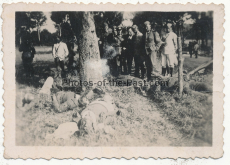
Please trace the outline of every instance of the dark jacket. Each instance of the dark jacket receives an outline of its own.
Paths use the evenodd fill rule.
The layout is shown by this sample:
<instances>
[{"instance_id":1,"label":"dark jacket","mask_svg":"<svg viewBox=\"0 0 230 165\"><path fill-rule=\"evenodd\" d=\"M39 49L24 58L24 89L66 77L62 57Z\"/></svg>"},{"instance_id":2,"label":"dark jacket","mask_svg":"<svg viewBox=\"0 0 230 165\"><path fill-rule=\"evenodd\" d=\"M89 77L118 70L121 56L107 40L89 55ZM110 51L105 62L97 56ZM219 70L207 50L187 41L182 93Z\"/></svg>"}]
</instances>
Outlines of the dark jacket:
<instances>
[{"instance_id":1,"label":"dark jacket","mask_svg":"<svg viewBox=\"0 0 230 165\"><path fill-rule=\"evenodd\" d=\"M142 33L138 31L133 37L134 37L134 56L143 56L145 53L144 54L145 50L145 49L143 41L143 35Z\"/></svg>"},{"instance_id":2,"label":"dark jacket","mask_svg":"<svg viewBox=\"0 0 230 165\"><path fill-rule=\"evenodd\" d=\"M34 55L36 52L34 47L29 43L24 43L20 45L19 50L20 52L24 52L22 54L22 60L30 61L33 60L34 56Z\"/></svg>"},{"instance_id":3,"label":"dark jacket","mask_svg":"<svg viewBox=\"0 0 230 165\"><path fill-rule=\"evenodd\" d=\"M131 39L130 40L128 35L127 34L124 38L124 42L122 46L126 48L125 52L126 50L126 55L129 56L133 56L134 54L134 48L135 38L133 35Z\"/></svg>"}]
</instances>

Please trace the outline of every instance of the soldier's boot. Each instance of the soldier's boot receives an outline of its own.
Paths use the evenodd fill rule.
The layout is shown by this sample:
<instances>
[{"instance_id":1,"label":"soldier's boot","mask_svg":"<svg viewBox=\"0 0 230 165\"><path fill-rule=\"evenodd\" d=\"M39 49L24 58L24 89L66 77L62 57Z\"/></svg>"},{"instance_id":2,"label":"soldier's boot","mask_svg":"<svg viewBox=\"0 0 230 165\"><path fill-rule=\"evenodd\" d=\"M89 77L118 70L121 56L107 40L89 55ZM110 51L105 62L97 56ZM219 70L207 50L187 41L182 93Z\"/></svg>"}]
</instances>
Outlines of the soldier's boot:
<instances>
[{"instance_id":1,"label":"soldier's boot","mask_svg":"<svg viewBox=\"0 0 230 165\"><path fill-rule=\"evenodd\" d=\"M121 73L122 75L122 66L120 65L118 69L120 70L118 71L120 76Z\"/></svg>"},{"instance_id":2,"label":"soldier's boot","mask_svg":"<svg viewBox=\"0 0 230 165\"><path fill-rule=\"evenodd\" d=\"M168 65L167 64L166 69L167 75L171 74L170 73Z\"/></svg>"},{"instance_id":3,"label":"soldier's boot","mask_svg":"<svg viewBox=\"0 0 230 165\"><path fill-rule=\"evenodd\" d=\"M172 77L173 73L173 68L170 67L169 69L171 77Z\"/></svg>"},{"instance_id":4,"label":"soldier's boot","mask_svg":"<svg viewBox=\"0 0 230 165\"><path fill-rule=\"evenodd\" d=\"M166 72L166 68L163 68L162 66L162 75L165 76Z\"/></svg>"}]
</instances>

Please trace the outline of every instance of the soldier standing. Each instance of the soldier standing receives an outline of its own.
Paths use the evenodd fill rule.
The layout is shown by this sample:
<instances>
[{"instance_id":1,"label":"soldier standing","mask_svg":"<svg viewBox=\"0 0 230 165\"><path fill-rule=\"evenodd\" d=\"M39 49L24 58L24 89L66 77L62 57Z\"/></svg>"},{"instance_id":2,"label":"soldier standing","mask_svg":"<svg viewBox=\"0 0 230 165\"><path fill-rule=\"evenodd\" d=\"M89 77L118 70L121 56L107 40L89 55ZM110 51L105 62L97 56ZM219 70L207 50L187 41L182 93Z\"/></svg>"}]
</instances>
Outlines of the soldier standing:
<instances>
[{"instance_id":1,"label":"soldier standing","mask_svg":"<svg viewBox=\"0 0 230 165\"><path fill-rule=\"evenodd\" d=\"M124 48L122 49L125 49L125 55L127 62L128 74L130 75L131 73L132 63L134 55L134 36L133 38L134 32L132 30L131 26L129 29L128 27L128 34L125 38L124 43Z\"/></svg>"},{"instance_id":2,"label":"soldier standing","mask_svg":"<svg viewBox=\"0 0 230 165\"><path fill-rule=\"evenodd\" d=\"M144 51L143 46L141 40L142 42L143 35L139 30L137 25L133 25L132 27L134 32L134 54L135 70L135 76L138 77L139 77L139 70L141 70L141 77L143 80L146 70L145 72L144 59Z\"/></svg>"},{"instance_id":3,"label":"soldier standing","mask_svg":"<svg viewBox=\"0 0 230 165\"><path fill-rule=\"evenodd\" d=\"M172 24L173 23L169 22L167 24L167 33L165 37L165 43L163 43L164 47L163 46L162 59L162 75L164 76L166 72L166 66L168 62L169 68L169 72L172 78L173 70L176 56L175 58L175 56L177 49L177 35L173 32L172 28Z\"/></svg>"},{"instance_id":4,"label":"soldier standing","mask_svg":"<svg viewBox=\"0 0 230 165\"><path fill-rule=\"evenodd\" d=\"M105 23L104 22L103 27L104 25L103 32L100 37L99 44L100 55L101 59L106 57L106 53L108 52L106 52L108 45L108 37L110 33L109 32L109 27L107 23Z\"/></svg>"},{"instance_id":5,"label":"soldier standing","mask_svg":"<svg viewBox=\"0 0 230 165\"><path fill-rule=\"evenodd\" d=\"M191 42L189 42L189 50L190 58L192 58L193 48L193 43Z\"/></svg>"},{"instance_id":6,"label":"soldier standing","mask_svg":"<svg viewBox=\"0 0 230 165\"><path fill-rule=\"evenodd\" d=\"M68 69L70 70L72 68L74 59L74 41L76 41L76 38L73 31L71 27L70 19L69 18L69 14L66 14L61 25L61 38L64 43L66 43L67 47L69 52L71 52L68 59L69 63L68 64Z\"/></svg>"},{"instance_id":7,"label":"soldier standing","mask_svg":"<svg viewBox=\"0 0 230 165\"><path fill-rule=\"evenodd\" d=\"M116 26L113 26L113 33L108 36L108 44L113 47L113 50L115 51L112 51L111 56L108 60L109 68L110 66L110 71L113 76L118 76L119 73L118 68L119 64L118 63L118 52L119 54L117 47L118 49L119 45L117 35L118 35L117 28Z\"/></svg>"},{"instance_id":8,"label":"soldier standing","mask_svg":"<svg viewBox=\"0 0 230 165\"><path fill-rule=\"evenodd\" d=\"M34 75L34 71L32 61L33 63L34 54L36 53L35 49L32 44L31 42L31 38L27 38L26 41L25 41L20 45L19 50L20 52L24 52L22 54L22 61L23 65L26 75L26 76L31 77Z\"/></svg>"},{"instance_id":9,"label":"soldier standing","mask_svg":"<svg viewBox=\"0 0 230 165\"><path fill-rule=\"evenodd\" d=\"M122 71L122 55L123 57L122 47L124 40L124 38L122 32L122 27L120 24L117 28L118 35L117 35L116 39L116 43L117 43L115 48L117 55L116 62L118 66L118 73L119 75Z\"/></svg>"},{"instance_id":10,"label":"soldier standing","mask_svg":"<svg viewBox=\"0 0 230 165\"><path fill-rule=\"evenodd\" d=\"M199 45L196 41L194 47L194 49L195 57L198 58L198 53Z\"/></svg>"},{"instance_id":11,"label":"soldier standing","mask_svg":"<svg viewBox=\"0 0 230 165\"><path fill-rule=\"evenodd\" d=\"M162 42L158 33L159 32L153 32L151 29L151 25L149 21L147 21L144 23L146 32L145 33L143 37L144 41L144 46L146 55L145 56L145 62L147 69L147 81L151 81L151 74L153 74L156 76L160 76L161 68L161 57L159 57L157 56L157 52L159 49L162 43Z\"/></svg>"},{"instance_id":12,"label":"soldier standing","mask_svg":"<svg viewBox=\"0 0 230 165\"><path fill-rule=\"evenodd\" d=\"M52 54L53 55L56 67L57 70L58 66L60 66L62 70L62 77L63 77L67 76L65 74L64 63L66 58L69 54L69 52L66 44L60 40L59 36L56 37L56 42L53 47Z\"/></svg>"}]
</instances>

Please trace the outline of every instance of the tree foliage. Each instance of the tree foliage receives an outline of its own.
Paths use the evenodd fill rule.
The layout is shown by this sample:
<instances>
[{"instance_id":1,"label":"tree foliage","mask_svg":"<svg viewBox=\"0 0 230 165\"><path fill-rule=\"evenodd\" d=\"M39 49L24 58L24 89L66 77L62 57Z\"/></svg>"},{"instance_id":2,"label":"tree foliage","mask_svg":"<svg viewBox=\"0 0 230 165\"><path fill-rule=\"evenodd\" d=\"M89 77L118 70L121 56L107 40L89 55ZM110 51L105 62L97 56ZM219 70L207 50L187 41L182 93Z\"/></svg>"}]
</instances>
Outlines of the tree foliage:
<instances>
[{"instance_id":1,"label":"tree foliage","mask_svg":"<svg viewBox=\"0 0 230 165\"><path fill-rule=\"evenodd\" d=\"M40 40L40 26L44 25L47 19L43 12L16 12L15 22L16 24L16 43L18 46L20 38L20 37L24 38L26 34L28 37L28 35L26 31L27 30L31 28L32 29L36 28L38 33L37 36L38 40ZM31 36L30 38L32 38Z\"/></svg>"},{"instance_id":2,"label":"tree foliage","mask_svg":"<svg viewBox=\"0 0 230 165\"><path fill-rule=\"evenodd\" d=\"M47 19L43 12L16 12L16 17L15 21L16 23L16 28L21 28L21 26L25 26L27 29L32 28L37 28L35 27L40 26L44 25L44 24Z\"/></svg>"},{"instance_id":3,"label":"tree foliage","mask_svg":"<svg viewBox=\"0 0 230 165\"><path fill-rule=\"evenodd\" d=\"M31 28L38 28L38 26L42 26L45 22L47 19L43 12L31 12L27 13L27 14L31 21Z\"/></svg>"},{"instance_id":4,"label":"tree foliage","mask_svg":"<svg viewBox=\"0 0 230 165\"><path fill-rule=\"evenodd\" d=\"M190 15L191 19L193 19L196 21L192 24L184 24L183 34L184 38L190 38L204 41L208 39L213 39L213 22L212 17L208 16L205 12L201 13L195 12L134 12L133 23L137 25L142 33L144 32L144 22L149 21L156 30L160 33L162 29L165 25L167 20L171 20L175 23L185 15L185 14ZM16 27L16 33L19 33L19 29L23 26L27 29L32 28L37 28L37 26L43 26L47 18L45 16L43 12L16 12L16 21L15 19ZM104 23L108 24L109 28L120 25L123 20L124 13L119 11L120 12L91 12L94 16L96 32L99 37L98 32L104 28ZM72 11L68 12L53 11L51 14L51 20L55 22L58 27L62 23L67 13L70 19L71 27L76 37L79 38L80 34L82 30L82 16L83 12L76 12ZM177 29L175 27L173 31L177 33ZM184 17L183 19L189 19Z\"/></svg>"}]
</instances>

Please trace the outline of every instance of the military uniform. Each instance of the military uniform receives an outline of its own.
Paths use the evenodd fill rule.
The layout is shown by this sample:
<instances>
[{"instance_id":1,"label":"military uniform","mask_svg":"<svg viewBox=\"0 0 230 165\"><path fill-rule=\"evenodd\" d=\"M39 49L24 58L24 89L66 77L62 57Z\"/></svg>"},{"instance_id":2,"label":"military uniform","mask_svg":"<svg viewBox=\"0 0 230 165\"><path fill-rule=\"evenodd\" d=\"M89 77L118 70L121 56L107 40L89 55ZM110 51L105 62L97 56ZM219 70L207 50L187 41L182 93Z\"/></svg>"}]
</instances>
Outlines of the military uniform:
<instances>
[{"instance_id":1,"label":"military uniform","mask_svg":"<svg viewBox=\"0 0 230 165\"><path fill-rule=\"evenodd\" d=\"M22 52L23 52L22 55L22 60L23 66L27 77L28 76L33 76L34 72L33 66L32 61L33 63L34 54L36 53L35 49L30 42L32 41L28 40L27 41L22 43L19 48L19 51Z\"/></svg>"},{"instance_id":2,"label":"military uniform","mask_svg":"<svg viewBox=\"0 0 230 165\"><path fill-rule=\"evenodd\" d=\"M113 47L114 51L109 61L109 64L112 75L117 76L119 75L120 69L120 61L122 50L122 44L123 40L124 40L122 35L118 36L118 35L115 36L114 34L110 34L108 37L108 43Z\"/></svg>"},{"instance_id":3,"label":"military uniform","mask_svg":"<svg viewBox=\"0 0 230 165\"><path fill-rule=\"evenodd\" d=\"M162 43L160 37L158 33L151 30L151 31L144 33L143 39L144 39L143 43L144 41L145 55L145 62L147 69L147 77L149 81L151 78L151 74L158 75L160 74L161 70L161 57L157 55L157 51L158 51Z\"/></svg>"},{"instance_id":4,"label":"military uniform","mask_svg":"<svg viewBox=\"0 0 230 165\"><path fill-rule=\"evenodd\" d=\"M139 77L139 69L141 69L141 78L144 78L144 75L146 71L145 70L144 62L145 60L145 55L142 42L143 35L142 33L138 31L133 37L134 39L134 54L135 70L135 76L138 77Z\"/></svg>"},{"instance_id":5,"label":"military uniform","mask_svg":"<svg viewBox=\"0 0 230 165\"><path fill-rule=\"evenodd\" d=\"M128 74L131 74L132 60L133 62L134 52L134 37L132 36L127 36L129 35L125 36L124 47L126 48L125 53L125 58L127 62Z\"/></svg>"},{"instance_id":6,"label":"military uniform","mask_svg":"<svg viewBox=\"0 0 230 165\"><path fill-rule=\"evenodd\" d=\"M73 64L74 58L73 59L74 53L74 43L72 42L74 39L74 34L70 24L71 23L65 22L61 24L61 37L62 41L66 43L69 53L70 51L71 53L68 59L69 59L68 69L69 68L70 70Z\"/></svg>"}]
</instances>

